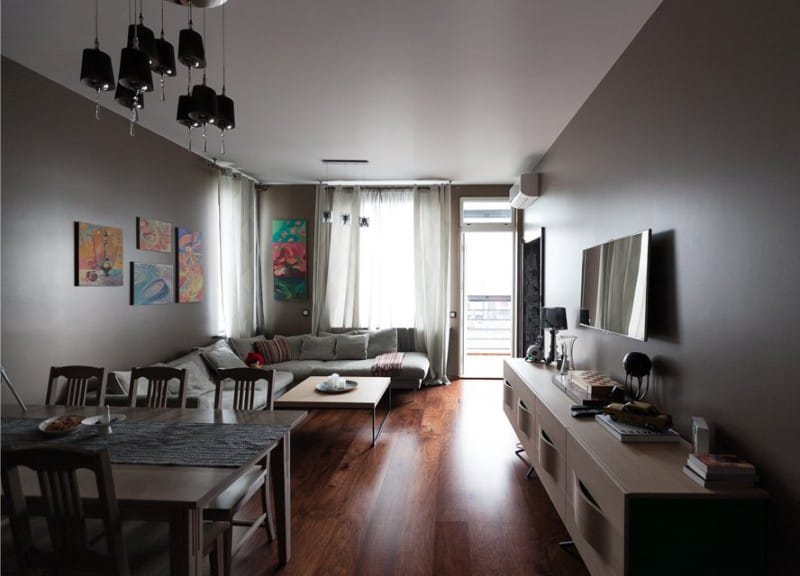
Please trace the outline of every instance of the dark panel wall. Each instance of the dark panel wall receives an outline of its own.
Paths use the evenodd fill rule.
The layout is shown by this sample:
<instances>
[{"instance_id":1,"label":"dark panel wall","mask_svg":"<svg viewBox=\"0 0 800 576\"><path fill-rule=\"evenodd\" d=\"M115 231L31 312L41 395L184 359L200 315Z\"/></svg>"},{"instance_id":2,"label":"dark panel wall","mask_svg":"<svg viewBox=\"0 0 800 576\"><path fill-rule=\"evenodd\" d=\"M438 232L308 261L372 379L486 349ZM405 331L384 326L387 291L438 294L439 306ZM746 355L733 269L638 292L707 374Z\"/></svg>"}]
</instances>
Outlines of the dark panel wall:
<instances>
[{"instance_id":1,"label":"dark panel wall","mask_svg":"<svg viewBox=\"0 0 800 576\"><path fill-rule=\"evenodd\" d=\"M100 121L95 120L93 102L67 90L4 58L2 71L2 363L26 402L43 403L49 366L76 363L103 365L109 369L128 369L133 365L160 361L196 345L205 344L217 331L218 230L215 173L201 158L139 127L134 138L128 135L128 121L106 110ZM135 224L137 216L155 218L200 231L204 234L205 300L201 303L134 307L130 305L130 261L174 264L174 254L136 251ZM74 287L74 225L77 220L123 228L125 270L123 287ZM2 402L14 402L3 386Z\"/></svg>"},{"instance_id":2,"label":"dark panel wall","mask_svg":"<svg viewBox=\"0 0 800 576\"><path fill-rule=\"evenodd\" d=\"M262 291L265 322L264 331L269 335L279 334L288 335L309 333L311 329L312 292L313 288L312 282L314 259L315 207L316 189L314 185L277 185L259 188L259 222L261 246ZM286 301L275 301L273 293L272 254L271 241L272 221L280 219L305 219L307 223L307 263L309 295L308 300ZM309 316L303 316L303 310L309 310Z\"/></svg>"},{"instance_id":3,"label":"dark panel wall","mask_svg":"<svg viewBox=\"0 0 800 576\"><path fill-rule=\"evenodd\" d=\"M800 430L800 394L796 374L800 271L800 155L800 6L795 2L700 2L666 0L548 152L539 168L543 173L543 193L526 220L546 227L545 292L547 305L566 305L571 328L576 323L580 293L581 252L586 247L647 228L653 228L650 341L643 343L578 327L575 354L577 367L598 369L623 378L622 355L631 350L641 350L655 359L654 391L649 398L674 415L679 430L688 438L691 415L705 416L715 427L714 449L738 451L758 464L763 484L772 493L772 574L789 574L795 542L800 538L800 461L795 457Z\"/></svg>"}]
</instances>

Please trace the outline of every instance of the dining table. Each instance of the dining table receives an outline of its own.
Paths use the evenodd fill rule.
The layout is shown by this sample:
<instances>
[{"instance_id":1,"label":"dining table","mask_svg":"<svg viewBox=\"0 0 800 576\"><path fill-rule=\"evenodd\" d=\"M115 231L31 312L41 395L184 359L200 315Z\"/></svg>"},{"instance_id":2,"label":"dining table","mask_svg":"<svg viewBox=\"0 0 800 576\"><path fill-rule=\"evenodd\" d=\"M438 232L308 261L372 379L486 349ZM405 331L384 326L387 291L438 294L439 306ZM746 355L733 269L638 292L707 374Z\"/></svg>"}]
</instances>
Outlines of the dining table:
<instances>
[{"instance_id":1,"label":"dining table","mask_svg":"<svg viewBox=\"0 0 800 576\"><path fill-rule=\"evenodd\" d=\"M203 573L203 509L251 468L268 457L274 497L279 563L286 564L291 556L290 497L290 432L308 415L305 410L266 411L262 410L237 411L190 408L161 408L113 407L113 416L125 418L112 422L110 433L104 426L83 425L70 434L52 437L39 431L38 424L47 418L65 415L75 415L85 418L106 415L105 407L29 406L27 410L11 405L3 405L0 412L0 441L4 450L35 445L61 445L109 449L116 495L122 520L165 521L169 523L170 574L177 576L195 576ZM87 470L85 475L79 475L81 493L90 507L97 494L92 475ZM38 490L35 474L22 475L23 489L28 499L35 503Z\"/></svg>"}]
</instances>

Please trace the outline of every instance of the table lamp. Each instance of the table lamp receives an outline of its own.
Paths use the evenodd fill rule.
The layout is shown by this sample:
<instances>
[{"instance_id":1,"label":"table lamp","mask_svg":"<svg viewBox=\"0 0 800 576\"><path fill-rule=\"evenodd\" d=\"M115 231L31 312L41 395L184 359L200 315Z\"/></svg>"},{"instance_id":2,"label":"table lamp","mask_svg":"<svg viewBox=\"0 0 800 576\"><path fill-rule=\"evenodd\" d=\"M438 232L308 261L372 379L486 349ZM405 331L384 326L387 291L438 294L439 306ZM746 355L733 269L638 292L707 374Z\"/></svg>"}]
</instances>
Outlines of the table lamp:
<instances>
[{"instance_id":1,"label":"table lamp","mask_svg":"<svg viewBox=\"0 0 800 576\"><path fill-rule=\"evenodd\" d=\"M556 332L559 330L567 329L566 311L564 307L551 307L542 309L542 324L544 328L550 330L550 350L546 361L548 364L556 361L555 346Z\"/></svg>"}]
</instances>

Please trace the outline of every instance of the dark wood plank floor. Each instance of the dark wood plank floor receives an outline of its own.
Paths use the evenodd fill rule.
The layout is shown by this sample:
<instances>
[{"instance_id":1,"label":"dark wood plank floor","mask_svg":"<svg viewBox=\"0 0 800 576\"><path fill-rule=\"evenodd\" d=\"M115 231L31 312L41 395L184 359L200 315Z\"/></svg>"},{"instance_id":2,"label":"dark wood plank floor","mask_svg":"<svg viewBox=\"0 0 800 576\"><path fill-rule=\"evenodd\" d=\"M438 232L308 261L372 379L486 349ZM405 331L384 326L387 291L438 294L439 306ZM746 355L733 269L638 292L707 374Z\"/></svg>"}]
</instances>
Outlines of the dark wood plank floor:
<instances>
[{"instance_id":1,"label":"dark wood plank floor","mask_svg":"<svg viewBox=\"0 0 800 576\"><path fill-rule=\"evenodd\" d=\"M393 409L375 448L370 448L371 433L370 414L365 410L316 410L293 434L291 464L293 557L287 567L278 567L276 542L267 545L261 532L234 557L233 574L240 576L384 575L423 576L475 575L584 576L588 573L580 560L559 549L558 542L569 537L537 478L525 479L527 467L514 453L516 438L502 410L502 383L498 380L464 380L447 386L393 394ZM168 574L167 525L126 525L126 534L133 573L150 576ZM12 549L7 527L3 525L2 572L13 574Z\"/></svg>"},{"instance_id":2,"label":"dark wood plank floor","mask_svg":"<svg viewBox=\"0 0 800 576\"><path fill-rule=\"evenodd\" d=\"M394 394L394 406L376 446L370 449L370 415L365 411L314 411L292 437L292 499L293 557L288 566L278 569L276 544L266 546L261 534L234 557L234 574L244 576L276 574L293 575L478 575L575 576L588 574L581 561L559 549L558 543L569 536L537 478L525 479L526 465L513 454L517 440L502 410L502 383L495 380L464 380L447 386Z\"/></svg>"}]
</instances>

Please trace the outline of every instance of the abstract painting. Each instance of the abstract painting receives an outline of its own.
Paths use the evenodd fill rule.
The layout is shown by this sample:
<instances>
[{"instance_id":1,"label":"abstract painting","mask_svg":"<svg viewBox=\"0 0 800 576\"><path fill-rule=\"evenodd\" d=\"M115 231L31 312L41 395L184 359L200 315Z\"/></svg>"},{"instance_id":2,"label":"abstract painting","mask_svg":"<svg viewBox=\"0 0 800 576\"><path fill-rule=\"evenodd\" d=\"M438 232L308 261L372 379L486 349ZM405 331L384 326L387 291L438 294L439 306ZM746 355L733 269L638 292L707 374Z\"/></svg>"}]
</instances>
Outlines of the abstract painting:
<instances>
[{"instance_id":1,"label":"abstract painting","mask_svg":"<svg viewBox=\"0 0 800 576\"><path fill-rule=\"evenodd\" d=\"M204 295L204 280L202 260L202 233L182 228L177 228L176 236L178 279L178 302L183 303L202 302Z\"/></svg>"},{"instance_id":2,"label":"abstract painting","mask_svg":"<svg viewBox=\"0 0 800 576\"><path fill-rule=\"evenodd\" d=\"M137 249L142 250L161 252L166 252L168 253L172 251L172 223L147 218L137 217Z\"/></svg>"},{"instance_id":3,"label":"abstract painting","mask_svg":"<svg viewBox=\"0 0 800 576\"><path fill-rule=\"evenodd\" d=\"M123 286L123 254L122 229L114 227L93 224L82 222L75 222L76 246L75 286Z\"/></svg>"},{"instance_id":4,"label":"abstract painting","mask_svg":"<svg viewBox=\"0 0 800 576\"><path fill-rule=\"evenodd\" d=\"M167 264L156 264L131 262L131 304L136 305L168 304L174 302L174 266Z\"/></svg>"},{"instance_id":5,"label":"abstract painting","mask_svg":"<svg viewBox=\"0 0 800 576\"><path fill-rule=\"evenodd\" d=\"M273 220L272 227L272 249L274 288L274 299L279 301L308 299L307 285L306 220Z\"/></svg>"}]
</instances>

